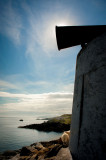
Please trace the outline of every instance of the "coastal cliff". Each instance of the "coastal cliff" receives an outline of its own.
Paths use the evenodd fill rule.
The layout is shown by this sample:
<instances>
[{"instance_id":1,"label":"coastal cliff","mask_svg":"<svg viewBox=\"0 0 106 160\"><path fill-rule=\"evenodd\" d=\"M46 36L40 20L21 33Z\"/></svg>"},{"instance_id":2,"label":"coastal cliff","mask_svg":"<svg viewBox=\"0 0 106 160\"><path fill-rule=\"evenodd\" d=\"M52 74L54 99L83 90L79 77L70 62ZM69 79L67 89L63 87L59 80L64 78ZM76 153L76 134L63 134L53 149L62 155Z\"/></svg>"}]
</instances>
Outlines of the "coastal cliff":
<instances>
[{"instance_id":1,"label":"coastal cliff","mask_svg":"<svg viewBox=\"0 0 106 160\"><path fill-rule=\"evenodd\" d=\"M32 124L24 126L19 126L19 128L22 128L35 129L40 131L44 131L48 132L52 131L57 132L61 132L66 131L70 129L71 119L72 115L70 114L64 114L64 115L52 118L47 118L43 120L49 120L46 122L44 122L40 124Z\"/></svg>"}]
</instances>

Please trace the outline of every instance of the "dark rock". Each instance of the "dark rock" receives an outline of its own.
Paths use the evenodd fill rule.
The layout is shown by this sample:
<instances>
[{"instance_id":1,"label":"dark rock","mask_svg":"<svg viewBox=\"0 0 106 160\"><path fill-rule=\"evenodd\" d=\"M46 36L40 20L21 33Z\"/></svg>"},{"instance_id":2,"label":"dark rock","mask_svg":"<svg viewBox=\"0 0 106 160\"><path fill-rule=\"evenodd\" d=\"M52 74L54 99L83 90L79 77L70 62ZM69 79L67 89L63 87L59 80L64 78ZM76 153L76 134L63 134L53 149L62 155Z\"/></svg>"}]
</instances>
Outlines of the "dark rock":
<instances>
[{"instance_id":1,"label":"dark rock","mask_svg":"<svg viewBox=\"0 0 106 160\"><path fill-rule=\"evenodd\" d=\"M35 149L40 150L44 148L42 144L40 143L36 143L35 148Z\"/></svg>"},{"instance_id":2,"label":"dark rock","mask_svg":"<svg viewBox=\"0 0 106 160\"><path fill-rule=\"evenodd\" d=\"M23 121L23 119L18 120L21 121Z\"/></svg>"},{"instance_id":3,"label":"dark rock","mask_svg":"<svg viewBox=\"0 0 106 160\"><path fill-rule=\"evenodd\" d=\"M8 150L6 151L1 155L6 156L14 156L18 153L16 151L12 150Z\"/></svg>"},{"instance_id":4,"label":"dark rock","mask_svg":"<svg viewBox=\"0 0 106 160\"><path fill-rule=\"evenodd\" d=\"M41 142L41 144L45 147L49 147L54 144L62 144L61 138L54 140L45 142L47 141L44 142Z\"/></svg>"},{"instance_id":5,"label":"dark rock","mask_svg":"<svg viewBox=\"0 0 106 160\"><path fill-rule=\"evenodd\" d=\"M20 156L27 156L36 151L34 147L28 146L24 146L26 147L23 147L20 153Z\"/></svg>"},{"instance_id":6,"label":"dark rock","mask_svg":"<svg viewBox=\"0 0 106 160\"><path fill-rule=\"evenodd\" d=\"M58 144L55 144L53 148L45 155L45 158L49 158L57 155L58 151L62 148L62 145Z\"/></svg>"},{"instance_id":7,"label":"dark rock","mask_svg":"<svg viewBox=\"0 0 106 160\"><path fill-rule=\"evenodd\" d=\"M5 159L9 158L2 155L0 155L0 160L7 160Z\"/></svg>"},{"instance_id":8,"label":"dark rock","mask_svg":"<svg viewBox=\"0 0 106 160\"><path fill-rule=\"evenodd\" d=\"M34 124L23 126L19 126L19 128L25 128L32 129L36 129L40 131L45 131L50 132L51 131L58 132L62 132L70 129L70 124L66 124L57 122L53 122L49 123L50 122L47 122L39 124Z\"/></svg>"}]
</instances>

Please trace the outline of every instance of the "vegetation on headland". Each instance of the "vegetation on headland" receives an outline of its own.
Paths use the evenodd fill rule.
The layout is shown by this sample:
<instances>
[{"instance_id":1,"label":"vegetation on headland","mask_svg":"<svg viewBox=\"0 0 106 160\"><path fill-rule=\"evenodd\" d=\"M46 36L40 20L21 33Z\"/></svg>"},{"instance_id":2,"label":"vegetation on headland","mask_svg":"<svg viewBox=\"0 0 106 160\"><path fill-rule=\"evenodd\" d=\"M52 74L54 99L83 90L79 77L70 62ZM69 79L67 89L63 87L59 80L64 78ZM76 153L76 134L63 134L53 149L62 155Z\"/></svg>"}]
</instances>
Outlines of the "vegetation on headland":
<instances>
[{"instance_id":1,"label":"vegetation on headland","mask_svg":"<svg viewBox=\"0 0 106 160\"><path fill-rule=\"evenodd\" d=\"M64 114L64 115L56 117L54 117L47 120L49 121L45 122L44 122L40 124L32 124L24 126L19 126L19 128L25 128L32 129L36 129L40 131L45 131L49 132L51 131L58 132L62 132L70 129L71 119L72 115L70 114Z\"/></svg>"},{"instance_id":2,"label":"vegetation on headland","mask_svg":"<svg viewBox=\"0 0 106 160\"><path fill-rule=\"evenodd\" d=\"M68 125L69 124L70 126L71 122L71 116L73 115L69 114L65 114L63 115L49 119L48 123L49 122L50 123L54 122L58 122L63 124L67 124Z\"/></svg>"}]
</instances>

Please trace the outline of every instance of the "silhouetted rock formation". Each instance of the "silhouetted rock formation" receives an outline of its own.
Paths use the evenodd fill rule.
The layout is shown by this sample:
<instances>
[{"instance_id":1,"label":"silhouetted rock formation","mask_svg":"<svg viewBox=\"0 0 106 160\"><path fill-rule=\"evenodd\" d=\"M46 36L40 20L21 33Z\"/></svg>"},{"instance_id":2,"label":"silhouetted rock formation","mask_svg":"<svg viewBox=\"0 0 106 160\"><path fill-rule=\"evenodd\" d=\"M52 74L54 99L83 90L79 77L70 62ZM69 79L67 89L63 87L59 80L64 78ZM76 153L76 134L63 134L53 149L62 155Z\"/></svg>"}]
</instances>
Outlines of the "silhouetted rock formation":
<instances>
[{"instance_id":1,"label":"silhouetted rock formation","mask_svg":"<svg viewBox=\"0 0 106 160\"><path fill-rule=\"evenodd\" d=\"M34 124L23 126L19 126L19 128L25 128L32 129L36 129L40 131L45 131L50 132L51 131L58 132L62 132L70 129L71 118L71 114L65 114L63 115L58 117L50 118L51 119L46 122L39 124Z\"/></svg>"}]
</instances>

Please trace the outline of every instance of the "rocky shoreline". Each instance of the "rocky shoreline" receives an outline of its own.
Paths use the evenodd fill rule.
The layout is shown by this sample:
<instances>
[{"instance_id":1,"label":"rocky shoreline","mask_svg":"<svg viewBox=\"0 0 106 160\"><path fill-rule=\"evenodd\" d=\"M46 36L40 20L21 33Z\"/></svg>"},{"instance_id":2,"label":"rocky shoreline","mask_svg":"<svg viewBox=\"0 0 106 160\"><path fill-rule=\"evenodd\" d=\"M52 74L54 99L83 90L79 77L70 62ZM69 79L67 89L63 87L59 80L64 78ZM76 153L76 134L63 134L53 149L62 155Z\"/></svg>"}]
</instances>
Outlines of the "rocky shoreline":
<instances>
[{"instance_id":1,"label":"rocky shoreline","mask_svg":"<svg viewBox=\"0 0 106 160\"><path fill-rule=\"evenodd\" d=\"M50 141L48 142L43 142L31 144L30 146L25 146L18 150L12 150L14 151L10 150L6 151L0 154L0 160L71 160L72 158L68 147L68 143L66 144L63 143L60 137L59 139Z\"/></svg>"},{"instance_id":2,"label":"rocky shoreline","mask_svg":"<svg viewBox=\"0 0 106 160\"><path fill-rule=\"evenodd\" d=\"M48 132L52 131L57 132L61 132L66 131L70 129L71 120L71 116L73 115L70 114L64 114L64 115L52 118L49 119L49 117L47 122L44 122L40 124L32 124L24 126L19 126L19 128L23 128L34 129L41 131L45 131Z\"/></svg>"},{"instance_id":3,"label":"rocky shoreline","mask_svg":"<svg viewBox=\"0 0 106 160\"><path fill-rule=\"evenodd\" d=\"M34 124L23 126L19 126L19 128L26 128L31 129L35 129L39 131L44 131L48 132L52 131L57 132L62 132L66 130L69 130L70 128L70 124L62 124L58 122L54 122L50 123L49 122L45 122L45 123L38 124Z\"/></svg>"},{"instance_id":4,"label":"rocky shoreline","mask_svg":"<svg viewBox=\"0 0 106 160\"><path fill-rule=\"evenodd\" d=\"M23 128L36 129L40 131L44 131L48 132L52 131L59 132L64 132L59 139L54 140L46 142L41 142L32 144L29 146L25 146L18 150L9 150L2 153L0 153L0 160L71 160L72 158L70 154L69 148L68 147L69 143L70 131L71 118L71 114L64 114L64 115L48 119L48 121L40 124L33 124L25 126L21 126L18 128Z\"/></svg>"}]
</instances>

